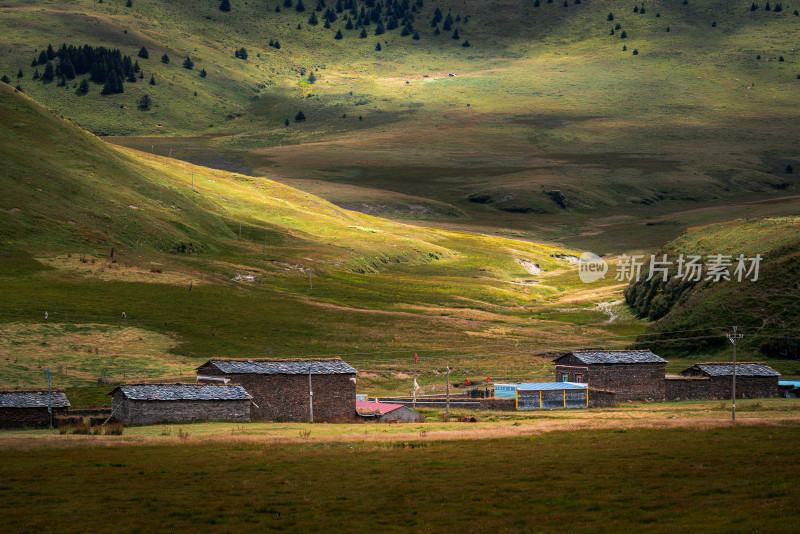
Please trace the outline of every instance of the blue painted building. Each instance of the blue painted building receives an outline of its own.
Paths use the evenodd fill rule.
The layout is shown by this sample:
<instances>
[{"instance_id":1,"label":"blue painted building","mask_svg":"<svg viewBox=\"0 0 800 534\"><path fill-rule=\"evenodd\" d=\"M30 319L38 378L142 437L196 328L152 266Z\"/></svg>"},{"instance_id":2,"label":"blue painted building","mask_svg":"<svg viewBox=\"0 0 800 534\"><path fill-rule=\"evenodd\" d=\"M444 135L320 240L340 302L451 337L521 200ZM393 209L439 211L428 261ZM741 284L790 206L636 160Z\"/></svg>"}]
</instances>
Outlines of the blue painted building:
<instances>
[{"instance_id":1,"label":"blue painted building","mask_svg":"<svg viewBox=\"0 0 800 534\"><path fill-rule=\"evenodd\" d=\"M555 409L572 408L585 408L589 406L589 393L587 384L564 382L544 382L540 383L511 383L495 384L494 389L496 398L516 399L517 410Z\"/></svg>"}]
</instances>

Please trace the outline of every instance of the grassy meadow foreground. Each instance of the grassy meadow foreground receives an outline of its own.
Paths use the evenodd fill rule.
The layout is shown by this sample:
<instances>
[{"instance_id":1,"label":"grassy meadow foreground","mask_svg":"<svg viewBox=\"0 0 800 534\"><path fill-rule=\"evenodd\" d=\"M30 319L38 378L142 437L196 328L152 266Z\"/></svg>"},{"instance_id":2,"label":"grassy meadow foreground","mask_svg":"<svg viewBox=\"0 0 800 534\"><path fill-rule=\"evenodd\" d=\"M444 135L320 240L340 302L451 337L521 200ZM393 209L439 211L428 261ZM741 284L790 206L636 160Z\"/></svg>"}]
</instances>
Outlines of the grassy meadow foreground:
<instances>
[{"instance_id":1,"label":"grassy meadow foreground","mask_svg":"<svg viewBox=\"0 0 800 534\"><path fill-rule=\"evenodd\" d=\"M198 529L227 531L242 528L329 532L373 530L407 532L467 530L533 531L562 529L565 522L579 530L725 530L790 532L798 519L797 461L797 407L778 400L758 403L743 401L743 424L731 428L722 407L711 402L694 407L706 417L670 424L666 416L643 425L631 424L637 410L651 410L655 405L634 405L616 416L625 425L596 423L615 411L589 410L596 419L578 432L565 431L571 418L562 414L510 415L518 421L470 424L370 425L280 425L193 425L185 427L129 428L122 437L44 435L42 431L6 433L0 443L6 461L0 466L2 509L26 508L27 514L7 514L6 527L12 531L47 530L79 532L98 528L98 518L118 532Z\"/></svg>"}]
</instances>

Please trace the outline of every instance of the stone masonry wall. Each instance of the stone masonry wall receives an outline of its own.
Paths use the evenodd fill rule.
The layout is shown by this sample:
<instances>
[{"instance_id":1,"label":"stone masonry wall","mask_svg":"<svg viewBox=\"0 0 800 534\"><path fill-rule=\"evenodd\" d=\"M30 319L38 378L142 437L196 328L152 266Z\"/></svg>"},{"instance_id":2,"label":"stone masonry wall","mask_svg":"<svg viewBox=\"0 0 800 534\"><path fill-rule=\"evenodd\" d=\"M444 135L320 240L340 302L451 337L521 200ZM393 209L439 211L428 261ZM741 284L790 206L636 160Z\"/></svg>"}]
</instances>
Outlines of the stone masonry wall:
<instances>
[{"instance_id":1,"label":"stone masonry wall","mask_svg":"<svg viewBox=\"0 0 800 534\"><path fill-rule=\"evenodd\" d=\"M650 400L663 400L665 391L665 363L648 363L644 364L596 364L588 366L587 370L576 369L572 367L556 365L556 378L560 381L563 373L569 375L569 381L575 381L574 373L583 374L583 382L588 383L591 388L614 391L616 401L645 399Z\"/></svg>"},{"instance_id":2,"label":"stone masonry wall","mask_svg":"<svg viewBox=\"0 0 800 534\"><path fill-rule=\"evenodd\" d=\"M309 421L309 394L308 375L273 374L236 374L226 375L203 367L202 374L207 375L228 376L231 384L241 385L253 398L253 405L251 409L251 417L255 420L284 421ZM313 393L313 409L315 422L353 421L357 418L355 400L356 390L355 375L344 374L316 375L311 375Z\"/></svg>"},{"instance_id":3,"label":"stone masonry wall","mask_svg":"<svg viewBox=\"0 0 800 534\"><path fill-rule=\"evenodd\" d=\"M50 426L50 415L45 407L39 407L37 408L0 408L0 429L23 428L29 427L34 428ZM60 417L67 413L67 408L53 408L53 418Z\"/></svg>"},{"instance_id":4,"label":"stone masonry wall","mask_svg":"<svg viewBox=\"0 0 800 534\"><path fill-rule=\"evenodd\" d=\"M171 422L176 423L185 423L197 421L250 421L250 400L225 400L147 401L131 400L124 397L120 391L114 394L113 402L114 417L125 425L136 424L151 424Z\"/></svg>"}]
</instances>

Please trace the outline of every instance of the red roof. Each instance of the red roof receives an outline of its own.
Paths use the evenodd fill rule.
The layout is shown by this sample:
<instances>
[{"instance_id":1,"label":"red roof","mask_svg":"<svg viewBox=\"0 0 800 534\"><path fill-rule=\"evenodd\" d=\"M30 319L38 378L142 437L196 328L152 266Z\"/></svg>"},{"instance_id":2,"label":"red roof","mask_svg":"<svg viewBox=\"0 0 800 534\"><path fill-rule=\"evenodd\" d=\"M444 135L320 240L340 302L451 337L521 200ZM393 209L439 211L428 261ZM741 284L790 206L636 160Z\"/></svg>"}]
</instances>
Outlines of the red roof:
<instances>
[{"instance_id":1,"label":"red roof","mask_svg":"<svg viewBox=\"0 0 800 534\"><path fill-rule=\"evenodd\" d=\"M383 415L395 410L404 406L401 404L394 404L363 401L356 401L356 408L358 412L373 413L378 412Z\"/></svg>"}]
</instances>

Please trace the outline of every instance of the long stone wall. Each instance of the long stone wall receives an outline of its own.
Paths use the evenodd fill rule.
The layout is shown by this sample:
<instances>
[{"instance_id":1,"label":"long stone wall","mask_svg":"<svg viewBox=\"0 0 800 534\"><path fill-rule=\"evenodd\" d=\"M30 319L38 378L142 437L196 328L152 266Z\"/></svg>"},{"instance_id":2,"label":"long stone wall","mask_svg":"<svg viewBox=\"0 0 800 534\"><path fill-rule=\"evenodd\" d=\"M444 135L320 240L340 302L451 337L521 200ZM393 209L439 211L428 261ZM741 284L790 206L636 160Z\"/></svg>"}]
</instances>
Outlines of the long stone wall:
<instances>
[{"instance_id":1,"label":"long stone wall","mask_svg":"<svg viewBox=\"0 0 800 534\"><path fill-rule=\"evenodd\" d=\"M38 428L50 426L50 415L45 407L37 407L35 408L0 408L0 429L23 428ZM67 408L53 408L53 419L60 417L67 413Z\"/></svg>"},{"instance_id":2,"label":"long stone wall","mask_svg":"<svg viewBox=\"0 0 800 534\"><path fill-rule=\"evenodd\" d=\"M244 422L250 420L250 399L234 400L221 400L149 401L132 400L125 398L122 392L118 391L114 394L112 410L114 417L125 425L137 424L178 423L186 423L200 421L240 421Z\"/></svg>"}]
</instances>

